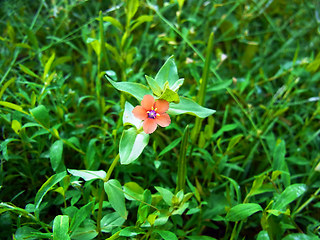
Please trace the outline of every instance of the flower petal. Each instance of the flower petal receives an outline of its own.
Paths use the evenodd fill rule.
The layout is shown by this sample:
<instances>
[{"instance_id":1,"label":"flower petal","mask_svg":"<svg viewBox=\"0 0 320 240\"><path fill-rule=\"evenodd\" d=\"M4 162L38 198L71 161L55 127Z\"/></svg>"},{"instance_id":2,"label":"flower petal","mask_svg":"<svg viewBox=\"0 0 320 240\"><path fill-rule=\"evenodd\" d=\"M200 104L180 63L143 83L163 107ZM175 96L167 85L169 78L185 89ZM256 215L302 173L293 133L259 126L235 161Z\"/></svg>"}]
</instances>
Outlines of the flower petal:
<instances>
[{"instance_id":1,"label":"flower petal","mask_svg":"<svg viewBox=\"0 0 320 240\"><path fill-rule=\"evenodd\" d=\"M156 130L157 126L156 120L155 119L147 118L143 123L143 127L144 131L146 134L150 134L154 132Z\"/></svg>"},{"instance_id":2,"label":"flower petal","mask_svg":"<svg viewBox=\"0 0 320 240\"><path fill-rule=\"evenodd\" d=\"M141 105L144 109L148 110L152 110L151 109L154 105L154 99L152 95L145 95L143 98L142 102L141 100Z\"/></svg>"},{"instance_id":3,"label":"flower petal","mask_svg":"<svg viewBox=\"0 0 320 240\"><path fill-rule=\"evenodd\" d=\"M146 110L141 106L136 106L132 111L133 115L137 118L141 120L143 120L147 119L148 115Z\"/></svg>"},{"instance_id":4,"label":"flower petal","mask_svg":"<svg viewBox=\"0 0 320 240\"><path fill-rule=\"evenodd\" d=\"M165 101L167 100L160 99L156 101L155 104L155 108L157 109L156 112L161 114L162 113L166 112L169 108L169 102Z\"/></svg>"},{"instance_id":5,"label":"flower petal","mask_svg":"<svg viewBox=\"0 0 320 240\"><path fill-rule=\"evenodd\" d=\"M159 115L161 116L157 116L155 120L156 120L156 123L162 127L167 127L171 122L170 116L166 113L162 113L162 114Z\"/></svg>"}]
</instances>

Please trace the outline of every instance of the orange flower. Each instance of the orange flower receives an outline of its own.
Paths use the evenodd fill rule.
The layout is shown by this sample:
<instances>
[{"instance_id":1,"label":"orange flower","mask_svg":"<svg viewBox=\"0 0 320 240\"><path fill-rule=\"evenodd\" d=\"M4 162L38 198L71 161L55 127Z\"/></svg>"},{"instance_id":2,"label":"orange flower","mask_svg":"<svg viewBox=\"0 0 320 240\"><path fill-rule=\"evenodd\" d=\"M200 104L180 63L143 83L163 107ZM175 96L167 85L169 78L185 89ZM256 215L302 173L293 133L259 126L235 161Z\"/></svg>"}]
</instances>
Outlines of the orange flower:
<instances>
[{"instance_id":1,"label":"orange flower","mask_svg":"<svg viewBox=\"0 0 320 240\"><path fill-rule=\"evenodd\" d=\"M144 121L143 124L143 129L145 133L149 134L153 133L156 129L158 124L162 127L167 127L171 122L171 120L169 116L166 112L169 108L169 103L165 100L160 99L160 100L155 101L152 95L145 95L142 100L141 103L141 107L140 105L135 107L132 112L136 118L137 118Z\"/></svg>"}]
</instances>

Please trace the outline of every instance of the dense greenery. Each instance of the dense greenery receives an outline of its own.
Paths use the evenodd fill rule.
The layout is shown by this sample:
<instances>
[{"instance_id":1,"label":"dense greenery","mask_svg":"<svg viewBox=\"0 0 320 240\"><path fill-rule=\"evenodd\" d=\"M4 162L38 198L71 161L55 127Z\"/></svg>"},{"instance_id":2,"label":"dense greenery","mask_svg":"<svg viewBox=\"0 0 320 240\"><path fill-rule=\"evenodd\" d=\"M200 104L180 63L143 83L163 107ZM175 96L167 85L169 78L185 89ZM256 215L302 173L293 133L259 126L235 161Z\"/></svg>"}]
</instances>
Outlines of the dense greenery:
<instances>
[{"instance_id":1,"label":"dense greenery","mask_svg":"<svg viewBox=\"0 0 320 240\"><path fill-rule=\"evenodd\" d=\"M320 129L320 35L320 6L318 1L291 0L189 1L137 0L115 1L56 0L18 1L3 0L0 9L0 149L0 239L206 239L319 239L320 235ZM173 74L176 66L179 77L185 80L178 92L180 100L186 97L209 109L216 109L205 116L185 115L171 115L171 124L148 135L148 142L138 159L128 164L118 161L120 138L124 147L133 146L124 133L130 131L123 123L122 115L127 104L139 105L141 99L115 86L113 82L149 84L144 75L154 78L168 58L172 60L169 75Z\"/></svg>"}]
</instances>

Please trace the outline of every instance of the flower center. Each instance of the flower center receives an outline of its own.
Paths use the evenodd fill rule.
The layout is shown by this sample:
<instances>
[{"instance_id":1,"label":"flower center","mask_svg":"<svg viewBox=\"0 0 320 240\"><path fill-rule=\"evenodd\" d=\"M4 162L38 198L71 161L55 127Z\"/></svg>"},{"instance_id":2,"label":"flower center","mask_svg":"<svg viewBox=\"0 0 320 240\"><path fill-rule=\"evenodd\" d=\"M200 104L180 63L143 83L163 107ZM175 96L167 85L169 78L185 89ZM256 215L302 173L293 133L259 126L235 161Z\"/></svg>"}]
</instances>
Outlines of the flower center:
<instances>
[{"instance_id":1,"label":"flower center","mask_svg":"<svg viewBox=\"0 0 320 240\"><path fill-rule=\"evenodd\" d=\"M157 115L156 111L155 110L151 110L146 112L148 113L148 118L155 119Z\"/></svg>"}]
</instances>

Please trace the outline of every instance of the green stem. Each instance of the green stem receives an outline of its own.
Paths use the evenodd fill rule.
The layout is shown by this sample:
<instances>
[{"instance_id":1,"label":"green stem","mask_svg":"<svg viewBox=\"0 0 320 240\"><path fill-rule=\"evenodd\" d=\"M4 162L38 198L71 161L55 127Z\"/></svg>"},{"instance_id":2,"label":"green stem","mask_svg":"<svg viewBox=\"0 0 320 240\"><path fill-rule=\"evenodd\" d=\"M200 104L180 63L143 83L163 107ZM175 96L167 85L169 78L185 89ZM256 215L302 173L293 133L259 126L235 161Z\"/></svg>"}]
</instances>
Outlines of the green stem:
<instances>
[{"instance_id":1,"label":"green stem","mask_svg":"<svg viewBox=\"0 0 320 240\"><path fill-rule=\"evenodd\" d=\"M101 231L101 225L102 211L104 198L105 194L104 190L104 186L103 184L100 190L99 205L99 207L97 217L97 232L100 233ZM109 179L114 169L120 158L120 157L119 153L114 159L112 163L107 172L107 174L104 180L104 182L107 182Z\"/></svg>"},{"instance_id":2,"label":"green stem","mask_svg":"<svg viewBox=\"0 0 320 240\"><path fill-rule=\"evenodd\" d=\"M205 101L206 92L208 76L210 71L211 55L212 57L213 42L214 36L213 31L210 35L206 52L206 57L203 71L201 81L201 83L197 98L199 105L203 106ZM197 116L194 128L191 137L194 144L198 138L202 123L202 119L198 117Z\"/></svg>"},{"instance_id":3,"label":"green stem","mask_svg":"<svg viewBox=\"0 0 320 240\"><path fill-rule=\"evenodd\" d=\"M294 216L304 209L307 205L313 201L319 193L320 192L320 188L318 188L314 194L305 202L292 214L292 215L294 219Z\"/></svg>"},{"instance_id":4,"label":"green stem","mask_svg":"<svg viewBox=\"0 0 320 240\"><path fill-rule=\"evenodd\" d=\"M186 167L187 165L186 160L186 156L188 145L189 133L189 129L188 125L187 125L184 131L184 132L180 148L179 160L178 161L178 166L177 183L176 192L179 192L180 190L184 190L185 186L186 176Z\"/></svg>"},{"instance_id":5,"label":"green stem","mask_svg":"<svg viewBox=\"0 0 320 240\"><path fill-rule=\"evenodd\" d=\"M120 158L120 155L118 154L113 161L110 167L107 172L106 179L105 177L104 182L107 182L109 179L114 169Z\"/></svg>"}]
</instances>

